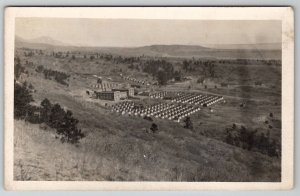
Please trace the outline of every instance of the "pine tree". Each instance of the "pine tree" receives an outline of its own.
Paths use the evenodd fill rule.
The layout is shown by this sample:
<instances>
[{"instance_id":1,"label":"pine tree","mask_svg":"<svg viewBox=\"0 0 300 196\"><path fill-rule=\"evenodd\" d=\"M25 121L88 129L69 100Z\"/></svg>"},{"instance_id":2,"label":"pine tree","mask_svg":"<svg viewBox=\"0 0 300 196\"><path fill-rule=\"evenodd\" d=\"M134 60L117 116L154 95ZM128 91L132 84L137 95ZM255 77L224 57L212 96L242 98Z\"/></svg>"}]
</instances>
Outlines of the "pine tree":
<instances>
[{"instance_id":1,"label":"pine tree","mask_svg":"<svg viewBox=\"0 0 300 196\"><path fill-rule=\"evenodd\" d=\"M184 121L185 123L184 129L185 128L193 130L193 125L191 120L189 116L187 116Z\"/></svg>"},{"instance_id":2,"label":"pine tree","mask_svg":"<svg viewBox=\"0 0 300 196\"><path fill-rule=\"evenodd\" d=\"M21 61L19 57L16 57L14 62L14 66L15 70L14 69L15 79L18 79L20 77L21 73L25 71L25 68L21 65Z\"/></svg>"},{"instance_id":3,"label":"pine tree","mask_svg":"<svg viewBox=\"0 0 300 196\"><path fill-rule=\"evenodd\" d=\"M51 102L46 98L41 102L42 109L41 107L41 121L49 125L51 124L49 124L50 122L50 118L52 106Z\"/></svg>"},{"instance_id":4,"label":"pine tree","mask_svg":"<svg viewBox=\"0 0 300 196\"><path fill-rule=\"evenodd\" d=\"M24 119L27 117L29 109L31 108L30 104L33 100L32 96L29 90L28 89L26 84L18 84L15 80L14 85L14 117L17 119Z\"/></svg>"},{"instance_id":5,"label":"pine tree","mask_svg":"<svg viewBox=\"0 0 300 196\"><path fill-rule=\"evenodd\" d=\"M65 111L63 110L59 104L54 104L54 105L51 109L51 113L49 119L49 123L48 125L53 128L57 129L57 133L59 134L63 134L62 125L63 124L62 119L63 119L65 115Z\"/></svg>"}]
</instances>

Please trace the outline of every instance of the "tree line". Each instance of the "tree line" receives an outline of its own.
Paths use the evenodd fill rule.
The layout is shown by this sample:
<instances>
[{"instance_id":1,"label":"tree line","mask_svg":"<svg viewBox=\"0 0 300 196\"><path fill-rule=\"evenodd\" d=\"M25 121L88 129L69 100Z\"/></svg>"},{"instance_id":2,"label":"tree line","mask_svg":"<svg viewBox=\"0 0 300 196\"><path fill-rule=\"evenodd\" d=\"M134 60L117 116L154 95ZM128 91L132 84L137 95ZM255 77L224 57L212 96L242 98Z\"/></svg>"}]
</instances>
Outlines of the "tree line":
<instances>
[{"instance_id":1,"label":"tree line","mask_svg":"<svg viewBox=\"0 0 300 196\"><path fill-rule=\"evenodd\" d=\"M70 75L63 72L58 71L49 69L45 69L42 65L40 65L36 68L36 72L40 73L44 73L43 74L46 80L47 79L51 80L53 79L57 82L63 85L69 86L68 85L68 83L64 80L67 80L70 76Z\"/></svg>"},{"instance_id":2,"label":"tree line","mask_svg":"<svg viewBox=\"0 0 300 196\"><path fill-rule=\"evenodd\" d=\"M136 56L127 56L115 55L107 53L101 53L97 52L91 53L84 53L76 51L68 51L64 52L53 52L52 55L56 58L70 58L70 60L74 60L80 58L88 59L93 62L96 59L100 59L105 61L109 61L116 64L122 63L127 64L129 69L133 70L142 71L151 75L155 79L157 80L160 85L166 85L169 80L181 81L183 75L180 71L185 71L185 73L193 73L198 72L206 78L213 78L217 77L217 66L225 64L236 65L272 65L281 66L281 60L267 59L268 60L260 59L216 59L212 60L206 59L198 59L194 58L190 59L184 59L180 62L181 66L179 70L176 71L173 63L164 58L155 59L144 55L135 57ZM36 51L42 54L44 54L39 51Z\"/></svg>"},{"instance_id":3,"label":"tree line","mask_svg":"<svg viewBox=\"0 0 300 196\"><path fill-rule=\"evenodd\" d=\"M14 81L14 119L21 119L34 124L39 124L44 123L50 127L56 130L56 132L60 138L62 142L66 142L74 144L79 143L79 140L85 136L77 126L79 122L76 118L74 118L72 113L69 109L65 111L58 103L51 103L46 97L40 104L40 106L35 106L30 104L34 101L31 93L29 88L26 83L21 84Z\"/></svg>"}]
</instances>

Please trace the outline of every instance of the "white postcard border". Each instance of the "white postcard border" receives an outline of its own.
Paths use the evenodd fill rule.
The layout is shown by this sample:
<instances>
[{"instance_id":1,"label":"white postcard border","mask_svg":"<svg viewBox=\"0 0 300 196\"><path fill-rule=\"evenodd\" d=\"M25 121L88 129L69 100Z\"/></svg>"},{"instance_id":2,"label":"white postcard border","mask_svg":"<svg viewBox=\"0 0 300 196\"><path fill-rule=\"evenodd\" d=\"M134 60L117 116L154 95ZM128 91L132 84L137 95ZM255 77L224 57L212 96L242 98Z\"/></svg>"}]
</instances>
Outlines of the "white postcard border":
<instances>
[{"instance_id":1,"label":"white postcard border","mask_svg":"<svg viewBox=\"0 0 300 196\"><path fill-rule=\"evenodd\" d=\"M42 7L10 7L5 9L5 33L4 37L5 49L5 66L4 95L5 104L4 109L5 119L4 152L5 158L4 162L5 186L6 190L80 190L84 191L101 190L208 190L285 190L293 188L294 124L294 15L292 7L121 7ZM67 18L85 18L152 19L205 20L282 20L282 131L282 182L115 182L67 181L13 181L13 97L14 53L15 21L16 17L44 17Z\"/></svg>"}]
</instances>

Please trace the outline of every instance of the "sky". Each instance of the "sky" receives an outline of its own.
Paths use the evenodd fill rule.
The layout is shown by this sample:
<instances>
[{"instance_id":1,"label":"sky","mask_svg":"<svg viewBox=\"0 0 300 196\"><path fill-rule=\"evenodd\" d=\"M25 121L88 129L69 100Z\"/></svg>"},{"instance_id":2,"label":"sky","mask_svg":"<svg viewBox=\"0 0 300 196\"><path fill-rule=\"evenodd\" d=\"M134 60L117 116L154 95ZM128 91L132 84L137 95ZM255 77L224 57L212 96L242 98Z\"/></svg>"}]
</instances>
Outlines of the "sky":
<instances>
[{"instance_id":1,"label":"sky","mask_svg":"<svg viewBox=\"0 0 300 196\"><path fill-rule=\"evenodd\" d=\"M35 39L39 37L49 37L53 39L70 45L93 46L124 47L135 47L159 44L164 45L180 44L178 45L201 45L203 46L213 44L247 44L270 43L281 43L281 21L246 21L204 20L167 20L123 19L80 19L74 18L70 19L64 18L17 18L15 25L16 36L26 39Z\"/></svg>"}]
</instances>

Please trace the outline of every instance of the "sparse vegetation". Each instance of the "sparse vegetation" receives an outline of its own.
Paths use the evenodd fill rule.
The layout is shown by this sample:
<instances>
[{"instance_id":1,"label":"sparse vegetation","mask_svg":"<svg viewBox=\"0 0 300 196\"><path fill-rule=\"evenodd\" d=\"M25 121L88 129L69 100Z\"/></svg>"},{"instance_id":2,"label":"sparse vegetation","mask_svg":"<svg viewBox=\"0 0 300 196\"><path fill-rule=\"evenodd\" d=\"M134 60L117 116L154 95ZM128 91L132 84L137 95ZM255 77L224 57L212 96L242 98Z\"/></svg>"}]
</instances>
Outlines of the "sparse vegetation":
<instances>
[{"instance_id":1,"label":"sparse vegetation","mask_svg":"<svg viewBox=\"0 0 300 196\"><path fill-rule=\"evenodd\" d=\"M19 94L15 92L15 99L20 102L15 109L15 125L14 135L15 149L14 176L16 180L62 180L151 181L161 180L166 181L233 181L237 182L256 181L281 181L281 162L276 156L280 156L281 120L276 118L280 114L280 86L276 83L280 78L281 60L232 59L191 57L154 57L147 53L131 56L125 52L112 52L108 50L60 48L50 49L37 49L18 47L15 56L20 58L14 62L27 69L17 72L22 75L28 70L26 89L16 78ZM190 119L180 123L147 116L140 118L134 115L119 115L110 112L110 103L92 100L88 95L90 85L110 79L121 83L120 73L149 81L150 86L140 85L135 89L136 97L130 101L151 102L164 102L168 99L148 100L147 93L169 89L173 91L189 91L227 95L226 102L207 107L202 107L199 113L191 115ZM227 122L236 122L235 126L226 127ZM102 76L102 81L96 79L93 75ZM260 81L264 85L255 85L255 81ZM68 88L60 84L64 83L71 84ZM71 144L81 141L79 146Z\"/></svg>"}]
</instances>

